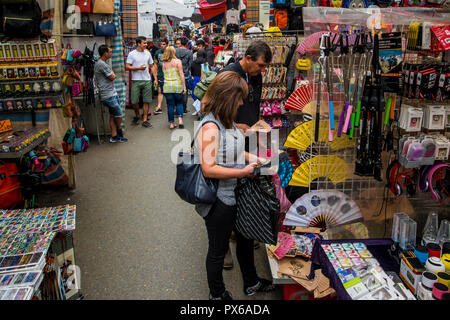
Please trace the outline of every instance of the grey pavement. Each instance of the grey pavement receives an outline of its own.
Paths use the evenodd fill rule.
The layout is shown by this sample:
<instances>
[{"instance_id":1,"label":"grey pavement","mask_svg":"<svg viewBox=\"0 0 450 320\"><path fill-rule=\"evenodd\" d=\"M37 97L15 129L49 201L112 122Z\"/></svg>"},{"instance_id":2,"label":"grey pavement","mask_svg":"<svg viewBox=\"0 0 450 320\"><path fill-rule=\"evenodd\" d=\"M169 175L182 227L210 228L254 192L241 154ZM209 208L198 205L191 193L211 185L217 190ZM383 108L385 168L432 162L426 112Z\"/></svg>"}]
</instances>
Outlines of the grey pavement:
<instances>
[{"instance_id":1,"label":"grey pavement","mask_svg":"<svg viewBox=\"0 0 450 320\"><path fill-rule=\"evenodd\" d=\"M68 203L77 205L76 229L74 233L75 259L81 270L81 290L86 299L144 299L159 300L186 299L201 300L208 299L209 292L207 283L205 261L208 245L206 229L203 220L194 210L193 206L181 200L174 191L175 166L170 159L171 149L177 142L171 142L171 131L168 127L167 112L164 106L164 113L151 118L152 128L131 125L133 110L126 111L126 136L129 142L111 144L104 139L105 143L99 145L96 138L91 138L92 144L86 153L76 155L77 188L73 190L46 191L39 195L38 201L41 206L56 205ZM281 287L271 293L263 294L259 293L252 297L245 296L242 289L242 280L236 258L233 270L224 270L224 282L235 299L282 299ZM265 248L262 244L255 252L255 262L259 276L271 279ZM195 116L190 115L194 107L190 106L190 112L184 116L185 128L192 132ZM235 253L235 244L231 243L232 252ZM155 110L153 101L151 110Z\"/></svg>"}]
</instances>

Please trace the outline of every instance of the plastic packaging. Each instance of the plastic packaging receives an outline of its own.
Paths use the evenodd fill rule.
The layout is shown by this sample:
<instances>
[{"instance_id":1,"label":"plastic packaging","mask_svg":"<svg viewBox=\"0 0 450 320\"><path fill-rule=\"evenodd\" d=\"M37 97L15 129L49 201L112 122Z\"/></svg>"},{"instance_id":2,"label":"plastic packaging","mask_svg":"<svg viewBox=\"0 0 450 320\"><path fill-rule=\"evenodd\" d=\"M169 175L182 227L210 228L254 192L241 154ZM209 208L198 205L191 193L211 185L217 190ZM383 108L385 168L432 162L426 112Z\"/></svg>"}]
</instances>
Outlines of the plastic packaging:
<instances>
[{"instance_id":1,"label":"plastic packaging","mask_svg":"<svg viewBox=\"0 0 450 320\"><path fill-rule=\"evenodd\" d=\"M444 243L450 241L450 224L448 220L445 219L441 221L441 222L439 230L437 234L437 240L436 242L442 247Z\"/></svg>"},{"instance_id":2,"label":"plastic packaging","mask_svg":"<svg viewBox=\"0 0 450 320\"><path fill-rule=\"evenodd\" d=\"M437 242L438 224L438 216L436 212L430 212L427 219L423 232L422 241L422 245L426 245L429 242Z\"/></svg>"}]
</instances>

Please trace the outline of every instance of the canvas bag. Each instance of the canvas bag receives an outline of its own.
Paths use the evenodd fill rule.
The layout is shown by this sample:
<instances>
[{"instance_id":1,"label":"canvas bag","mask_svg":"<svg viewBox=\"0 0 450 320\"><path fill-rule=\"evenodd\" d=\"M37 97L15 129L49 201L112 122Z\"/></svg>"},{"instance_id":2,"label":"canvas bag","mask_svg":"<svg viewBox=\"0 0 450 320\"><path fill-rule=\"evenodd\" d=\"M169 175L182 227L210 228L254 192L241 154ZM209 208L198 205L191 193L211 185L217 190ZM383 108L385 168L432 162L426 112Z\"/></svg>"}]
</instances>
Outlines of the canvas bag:
<instances>
[{"instance_id":1,"label":"canvas bag","mask_svg":"<svg viewBox=\"0 0 450 320\"><path fill-rule=\"evenodd\" d=\"M207 90L209 85L210 85L217 75L217 73L213 71L209 71L209 72L204 73L204 77L198 82L194 90L194 95L200 100L203 98Z\"/></svg>"},{"instance_id":2,"label":"canvas bag","mask_svg":"<svg viewBox=\"0 0 450 320\"><path fill-rule=\"evenodd\" d=\"M95 0L93 11L93 13L110 14L114 14L115 9L114 4L114 0Z\"/></svg>"}]
</instances>

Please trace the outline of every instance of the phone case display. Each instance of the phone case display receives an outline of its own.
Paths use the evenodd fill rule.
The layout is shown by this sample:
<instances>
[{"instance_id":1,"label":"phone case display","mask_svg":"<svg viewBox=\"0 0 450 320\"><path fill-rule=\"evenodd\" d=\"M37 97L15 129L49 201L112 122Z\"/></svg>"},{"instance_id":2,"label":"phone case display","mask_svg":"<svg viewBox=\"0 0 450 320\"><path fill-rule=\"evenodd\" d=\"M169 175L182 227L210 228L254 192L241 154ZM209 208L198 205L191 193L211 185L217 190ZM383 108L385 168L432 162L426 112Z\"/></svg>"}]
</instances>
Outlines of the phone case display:
<instances>
[{"instance_id":1,"label":"phone case display","mask_svg":"<svg viewBox=\"0 0 450 320\"><path fill-rule=\"evenodd\" d=\"M56 232L74 230L75 226L76 206L65 205L56 207L32 209L30 210L21 209L15 210L0 210L0 274L6 272L19 269L22 271L29 268L37 269L45 264L45 256L47 251Z\"/></svg>"},{"instance_id":2,"label":"phone case display","mask_svg":"<svg viewBox=\"0 0 450 320\"><path fill-rule=\"evenodd\" d=\"M63 87L58 68L56 49L54 39L46 43L42 43L38 41L21 43L8 42L0 45L0 112L14 112L27 111L52 108L60 108L64 106L63 91Z\"/></svg>"},{"instance_id":3,"label":"phone case display","mask_svg":"<svg viewBox=\"0 0 450 320\"><path fill-rule=\"evenodd\" d=\"M395 283L381 267L365 244L360 242L354 242L352 243L341 243L321 244L322 248L325 252L327 257L337 274L349 296L354 300L416 300L409 290L400 283Z\"/></svg>"},{"instance_id":4,"label":"phone case display","mask_svg":"<svg viewBox=\"0 0 450 320\"><path fill-rule=\"evenodd\" d=\"M54 60L58 57L57 53L55 40L52 39L45 43L40 41L14 42L0 43L0 62L10 62L33 61L37 61Z\"/></svg>"},{"instance_id":5,"label":"phone case display","mask_svg":"<svg viewBox=\"0 0 450 320\"><path fill-rule=\"evenodd\" d=\"M14 132L7 132L0 135L0 153L14 152L18 152L22 150L32 144L37 140L49 134L48 128L44 127L31 127L33 128L28 128L22 131Z\"/></svg>"},{"instance_id":6,"label":"phone case display","mask_svg":"<svg viewBox=\"0 0 450 320\"><path fill-rule=\"evenodd\" d=\"M34 290L32 287L20 287L18 288L0 289L0 300L29 300L32 298Z\"/></svg>"}]
</instances>

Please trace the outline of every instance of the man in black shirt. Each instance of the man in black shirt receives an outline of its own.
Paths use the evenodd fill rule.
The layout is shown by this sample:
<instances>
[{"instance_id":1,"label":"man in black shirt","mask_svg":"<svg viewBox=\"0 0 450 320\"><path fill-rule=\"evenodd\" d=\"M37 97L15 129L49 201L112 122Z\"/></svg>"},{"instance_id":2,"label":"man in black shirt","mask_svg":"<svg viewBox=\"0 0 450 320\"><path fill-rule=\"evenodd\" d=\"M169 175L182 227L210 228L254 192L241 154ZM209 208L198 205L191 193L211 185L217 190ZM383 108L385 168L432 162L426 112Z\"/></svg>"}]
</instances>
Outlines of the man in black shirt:
<instances>
[{"instance_id":1,"label":"man in black shirt","mask_svg":"<svg viewBox=\"0 0 450 320\"><path fill-rule=\"evenodd\" d=\"M236 121L236 126L245 132L259 120L260 101L262 90L262 77L261 73L265 71L266 67L271 63L272 57L272 53L270 47L263 41L259 40L252 43L247 49L244 57L239 61L224 68L219 72L228 71L233 71L239 74L247 83L249 87L249 93L242 106L238 110Z\"/></svg>"}]
</instances>

